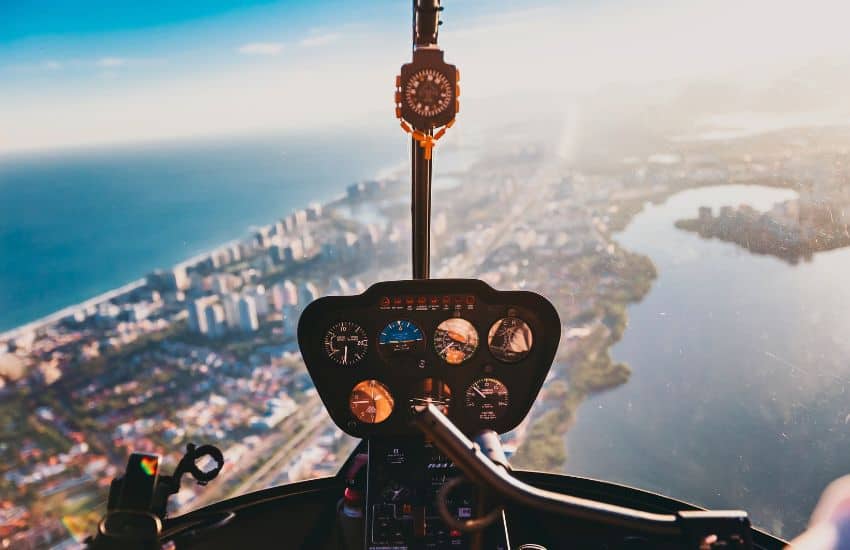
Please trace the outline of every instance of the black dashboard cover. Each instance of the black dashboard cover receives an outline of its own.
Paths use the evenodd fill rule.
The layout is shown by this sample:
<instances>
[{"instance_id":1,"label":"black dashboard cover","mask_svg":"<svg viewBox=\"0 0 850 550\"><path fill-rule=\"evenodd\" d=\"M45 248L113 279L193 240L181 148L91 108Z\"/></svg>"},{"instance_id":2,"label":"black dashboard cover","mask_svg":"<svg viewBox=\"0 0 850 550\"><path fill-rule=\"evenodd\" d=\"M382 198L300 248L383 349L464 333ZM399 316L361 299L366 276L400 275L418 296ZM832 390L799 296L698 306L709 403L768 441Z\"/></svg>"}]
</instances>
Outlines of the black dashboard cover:
<instances>
[{"instance_id":1,"label":"black dashboard cover","mask_svg":"<svg viewBox=\"0 0 850 550\"><path fill-rule=\"evenodd\" d=\"M469 436L486 427L503 434L514 428L525 418L534 402L555 357L561 334L561 323L554 306L544 297L529 291L497 291L482 281L473 279L432 279L379 282L360 295L323 297L313 302L304 310L298 325L298 341L303 358L320 397L333 420L344 432L356 437L391 436L412 434L417 431L411 424L410 400L419 396L423 379L434 378L447 384L452 391L448 417ZM469 359L457 366L445 362L434 347L433 336L438 324L452 317L460 317L472 323L478 332L479 345ZM488 347L488 332L495 323L504 317L518 317L527 323L533 335L531 349L522 360L512 363L500 362ZM376 379L388 388L394 399L394 410L386 420L376 425L360 422L349 409L349 397L353 388L359 381ZM329 328L344 320L361 325L368 337L368 348L362 360L351 366L339 365L330 359L324 350L324 337ZM482 420L473 409L465 405L465 397L471 385L481 378L496 378L508 388L509 405L502 416L494 420ZM402 357L390 356L378 347L378 335L389 322L408 319L420 328L424 336L424 345L417 351Z\"/></svg>"}]
</instances>

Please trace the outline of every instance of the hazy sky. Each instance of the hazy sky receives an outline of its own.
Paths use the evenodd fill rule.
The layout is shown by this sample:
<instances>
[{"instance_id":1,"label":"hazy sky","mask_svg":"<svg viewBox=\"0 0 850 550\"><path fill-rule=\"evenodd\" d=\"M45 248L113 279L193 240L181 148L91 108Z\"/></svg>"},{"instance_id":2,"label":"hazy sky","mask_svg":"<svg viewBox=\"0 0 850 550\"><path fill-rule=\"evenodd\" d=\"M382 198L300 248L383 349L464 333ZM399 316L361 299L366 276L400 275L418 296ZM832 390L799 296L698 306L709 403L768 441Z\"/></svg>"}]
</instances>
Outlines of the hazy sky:
<instances>
[{"instance_id":1,"label":"hazy sky","mask_svg":"<svg viewBox=\"0 0 850 550\"><path fill-rule=\"evenodd\" d=\"M410 55L410 3L406 0L272 2L209 0L4 0L0 2L0 152L219 134L396 123L391 114L393 76ZM850 59L847 0L645 0L498 2L479 0L446 0L441 40L449 61L460 65L463 102L527 92L582 93L617 85L670 94L671 83L717 81L741 90L769 90L772 82L801 75L793 86L849 95L821 73L805 71L826 61L838 66ZM781 108L803 111L823 110L826 106L796 92ZM492 12L495 5L510 12Z\"/></svg>"}]
</instances>

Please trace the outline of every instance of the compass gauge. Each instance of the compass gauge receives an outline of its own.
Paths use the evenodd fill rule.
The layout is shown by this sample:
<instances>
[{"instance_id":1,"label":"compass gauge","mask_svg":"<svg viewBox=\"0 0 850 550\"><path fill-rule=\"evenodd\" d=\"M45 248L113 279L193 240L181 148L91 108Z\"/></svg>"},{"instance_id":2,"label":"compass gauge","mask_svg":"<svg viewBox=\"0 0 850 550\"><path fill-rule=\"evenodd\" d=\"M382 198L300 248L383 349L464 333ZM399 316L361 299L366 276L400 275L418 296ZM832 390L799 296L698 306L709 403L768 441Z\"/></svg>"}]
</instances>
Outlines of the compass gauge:
<instances>
[{"instance_id":1,"label":"compass gauge","mask_svg":"<svg viewBox=\"0 0 850 550\"><path fill-rule=\"evenodd\" d=\"M427 68L414 73L407 82L404 91L404 98L408 107L418 115L428 117L436 115L444 111L450 106L452 99L452 84L444 74L434 68Z\"/></svg>"}]
</instances>

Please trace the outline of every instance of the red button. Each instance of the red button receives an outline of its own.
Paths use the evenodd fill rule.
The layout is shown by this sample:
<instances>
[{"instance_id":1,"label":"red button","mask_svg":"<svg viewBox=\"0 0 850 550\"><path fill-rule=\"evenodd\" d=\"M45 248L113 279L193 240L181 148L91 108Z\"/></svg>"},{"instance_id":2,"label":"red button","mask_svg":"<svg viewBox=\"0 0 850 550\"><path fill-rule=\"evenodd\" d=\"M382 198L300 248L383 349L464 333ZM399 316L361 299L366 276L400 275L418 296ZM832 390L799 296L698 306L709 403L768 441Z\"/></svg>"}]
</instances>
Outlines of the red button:
<instances>
[{"instance_id":1,"label":"red button","mask_svg":"<svg viewBox=\"0 0 850 550\"><path fill-rule=\"evenodd\" d=\"M394 297L393 300L394 305L401 305L402 303L402 298L400 297Z\"/></svg>"},{"instance_id":2,"label":"red button","mask_svg":"<svg viewBox=\"0 0 850 550\"><path fill-rule=\"evenodd\" d=\"M438 305L439 303L439 297L437 296L431 296L430 299L430 304L433 305Z\"/></svg>"},{"instance_id":3,"label":"red button","mask_svg":"<svg viewBox=\"0 0 850 550\"><path fill-rule=\"evenodd\" d=\"M475 296L471 296L471 295L466 297L466 302L468 305L472 305L475 304Z\"/></svg>"},{"instance_id":4,"label":"red button","mask_svg":"<svg viewBox=\"0 0 850 550\"><path fill-rule=\"evenodd\" d=\"M450 304L451 302L451 297L449 296L443 296L442 299L443 304Z\"/></svg>"},{"instance_id":5,"label":"red button","mask_svg":"<svg viewBox=\"0 0 850 550\"><path fill-rule=\"evenodd\" d=\"M407 296L409 297L405 297L405 303L408 305L413 305L414 303L414 298L411 296Z\"/></svg>"}]
</instances>

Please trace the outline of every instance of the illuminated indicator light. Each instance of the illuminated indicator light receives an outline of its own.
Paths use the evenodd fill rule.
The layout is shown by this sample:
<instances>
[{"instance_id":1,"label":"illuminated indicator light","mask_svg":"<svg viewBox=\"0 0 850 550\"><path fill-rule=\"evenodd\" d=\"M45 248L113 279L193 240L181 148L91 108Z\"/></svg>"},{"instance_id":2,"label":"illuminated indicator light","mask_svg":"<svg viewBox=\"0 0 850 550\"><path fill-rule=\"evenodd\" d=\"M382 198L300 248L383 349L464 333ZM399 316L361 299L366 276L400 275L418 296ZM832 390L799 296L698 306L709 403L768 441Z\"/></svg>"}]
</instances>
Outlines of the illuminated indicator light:
<instances>
[{"instance_id":1,"label":"illuminated indicator light","mask_svg":"<svg viewBox=\"0 0 850 550\"><path fill-rule=\"evenodd\" d=\"M390 304L390 299L387 297L382 297L380 301L380 305L383 306L389 306Z\"/></svg>"},{"instance_id":2,"label":"illuminated indicator light","mask_svg":"<svg viewBox=\"0 0 850 550\"><path fill-rule=\"evenodd\" d=\"M443 296L442 299L443 304L450 304L451 302L451 297L449 296Z\"/></svg>"},{"instance_id":3,"label":"illuminated indicator light","mask_svg":"<svg viewBox=\"0 0 850 550\"><path fill-rule=\"evenodd\" d=\"M461 532L458 530L454 529L450 531L450 537L455 538L456 538L461 536Z\"/></svg>"},{"instance_id":4,"label":"illuminated indicator light","mask_svg":"<svg viewBox=\"0 0 850 550\"><path fill-rule=\"evenodd\" d=\"M426 305L427 302L427 298L425 296L420 296L417 301L419 305Z\"/></svg>"},{"instance_id":5,"label":"illuminated indicator light","mask_svg":"<svg viewBox=\"0 0 850 550\"><path fill-rule=\"evenodd\" d=\"M409 297L405 297L405 303L408 305L413 305L414 303L414 298L411 296L407 296Z\"/></svg>"},{"instance_id":6,"label":"illuminated indicator light","mask_svg":"<svg viewBox=\"0 0 850 550\"><path fill-rule=\"evenodd\" d=\"M142 457L140 461L140 467L144 473L149 476L153 476L156 474L158 461L155 457Z\"/></svg>"},{"instance_id":7,"label":"illuminated indicator light","mask_svg":"<svg viewBox=\"0 0 850 550\"><path fill-rule=\"evenodd\" d=\"M472 305L475 304L475 297L473 296L467 296L466 298L466 302L468 305Z\"/></svg>"},{"instance_id":8,"label":"illuminated indicator light","mask_svg":"<svg viewBox=\"0 0 850 550\"><path fill-rule=\"evenodd\" d=\"M462 304L463 302L463 297L461 296L455 296L454 299L454 303L457 304Z\"/></svg>"},{"instance_id":9,"label":"illuminated indicator light","mask_svg":"<svg viewBox=\"0 0 850 550\"><path fill-rule=\"evenodd\" d=\"M400 297L396 297L393 299L393 303L396 305L401 305L402 303L402 298Z\"/></svg>"},{"instance_id":10,"label":"illuminated indicator light","mask_svg":"<svg viewBox=\"0 0 850 550\"><path fill-rule=\"evenodd\" d=\"M438 305L439 303L439 297L437 296L432 296L431 295L430 300L431 305Z\"/></svg>"}]
</instances>

